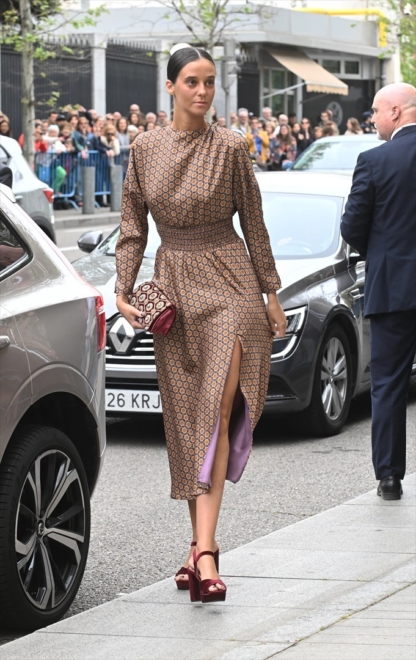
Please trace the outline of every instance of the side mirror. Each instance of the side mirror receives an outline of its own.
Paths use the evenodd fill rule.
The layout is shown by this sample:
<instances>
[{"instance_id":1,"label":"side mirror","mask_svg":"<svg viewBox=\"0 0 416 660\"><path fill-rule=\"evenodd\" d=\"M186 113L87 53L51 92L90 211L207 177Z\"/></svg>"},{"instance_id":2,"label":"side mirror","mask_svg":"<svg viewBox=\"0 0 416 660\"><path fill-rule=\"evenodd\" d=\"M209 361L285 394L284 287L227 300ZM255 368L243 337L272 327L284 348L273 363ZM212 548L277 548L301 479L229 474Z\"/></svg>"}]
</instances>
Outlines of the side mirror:
<instances>
[{"instance_id":1,"label":"side mirror","mask_svg":"<svg viewBox=\"0 0 416 660\"><path fill-rule=\"evenodd\" d=\"M81 235L77 242L79 249L84 252L89 253L93 251L103 240L103 231L88 231Z\"/></svg>"}]
</instances>

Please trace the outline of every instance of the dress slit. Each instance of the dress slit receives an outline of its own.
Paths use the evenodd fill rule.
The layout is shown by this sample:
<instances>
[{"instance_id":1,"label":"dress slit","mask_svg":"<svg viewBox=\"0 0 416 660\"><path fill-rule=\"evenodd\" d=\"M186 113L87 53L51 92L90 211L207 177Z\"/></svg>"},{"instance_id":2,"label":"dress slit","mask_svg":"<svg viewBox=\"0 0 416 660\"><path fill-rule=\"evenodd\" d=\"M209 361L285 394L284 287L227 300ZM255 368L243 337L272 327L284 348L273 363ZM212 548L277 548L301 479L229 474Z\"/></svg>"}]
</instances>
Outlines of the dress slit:
<instances>
[{"instance_id":1,"label":"dress slit","mask_svg":"<svg viewBox=\"0 0 416 660\"><path fill-rule=\"evenodd\" d=\"M230 449L226 477L226 479L233 483L237 483L241 477L248 459L252 445L252 435L251 424L248 405L245 397L242 392L239 378L239 381L234 399L229 426L229 441ZM198 485L204 488L211 487L211 473L216 450L219 432L220 416L219 411L214 430L211 437L203 465L198 478ZM243 360L244 353L243 344L239 335L235 340L240 342ZM226 379L229 371L228 368Z\"/></svg>"}]
</instances>

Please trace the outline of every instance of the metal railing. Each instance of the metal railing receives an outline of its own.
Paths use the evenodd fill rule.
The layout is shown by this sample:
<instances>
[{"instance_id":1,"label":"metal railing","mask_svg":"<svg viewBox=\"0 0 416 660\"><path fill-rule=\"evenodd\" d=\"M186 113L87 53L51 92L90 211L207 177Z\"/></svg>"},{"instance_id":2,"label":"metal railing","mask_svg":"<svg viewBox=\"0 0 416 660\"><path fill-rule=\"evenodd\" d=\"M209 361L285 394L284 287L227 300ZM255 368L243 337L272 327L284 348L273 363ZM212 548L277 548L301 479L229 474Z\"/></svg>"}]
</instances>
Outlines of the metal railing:
<instances>
[{"instance_id":1,"label":"metal railing","mask_svg":"<svg viewBox=\"0 0 416 660\"><path fill-rule=\"evenodd\" d=\"M51 151L46 152L35 154L35 172L39 179L53 189L56 200L67 200L74 208L79 209L78 203L82 198L83 194L82 179L82 167L95 167L95 198L111 194L111 166L122 164L122 155L111 157L97 151L88 151L86 156L69 152L58 153Z\"/></svg>"}]
</instances>

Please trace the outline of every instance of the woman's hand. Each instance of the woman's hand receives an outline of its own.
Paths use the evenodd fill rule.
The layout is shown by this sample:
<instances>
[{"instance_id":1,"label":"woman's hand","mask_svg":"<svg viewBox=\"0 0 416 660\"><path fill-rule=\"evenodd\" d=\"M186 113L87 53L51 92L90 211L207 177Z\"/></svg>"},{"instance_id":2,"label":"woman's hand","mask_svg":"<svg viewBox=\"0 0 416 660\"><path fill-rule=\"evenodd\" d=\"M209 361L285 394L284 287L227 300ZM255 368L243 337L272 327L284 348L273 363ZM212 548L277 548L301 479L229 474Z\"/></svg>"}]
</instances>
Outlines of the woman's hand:
<instances>
[{"instance_id":1,"label":"woman's hand","mask_svg":"<svg viewBox=\"0 0 416 660\"><path fill-rule=\"evenodd\" d=\"M287 323L285 314L283 310L277 297L276 293L269 293L268 296L267 313L271 329L272 332L275 338L281 338L285 336Z\"/></svg>"},{"instance_id":2,"label":"woman's hand","mask_svg":"<svg viewBox=\"0 0 416 660\"><path fill-rule=\"evenodd\" d=\"M133 328L140 329L146 329L145 324L140 320L144 317L144 313L140 312L133 306L129 304L126 294L118 294L116 298L116 304L117 308L120 313L128 322Z\"/></svg>"}]
</instances>

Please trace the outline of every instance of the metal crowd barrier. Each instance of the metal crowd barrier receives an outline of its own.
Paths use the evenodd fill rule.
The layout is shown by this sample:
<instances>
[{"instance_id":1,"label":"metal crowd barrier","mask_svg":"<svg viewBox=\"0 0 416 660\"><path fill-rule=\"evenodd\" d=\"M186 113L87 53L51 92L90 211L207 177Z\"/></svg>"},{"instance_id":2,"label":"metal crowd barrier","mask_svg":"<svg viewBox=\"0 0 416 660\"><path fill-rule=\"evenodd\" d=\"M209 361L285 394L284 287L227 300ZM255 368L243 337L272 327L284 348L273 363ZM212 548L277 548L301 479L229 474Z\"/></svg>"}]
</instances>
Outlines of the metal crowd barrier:
<instances>
[{"instance_id":1,"label":"metal crowd barrier","mask_svg":"<svg viewBox=\"0 0 416 660\"><path fill-rule=\"evenodd\" d=\"M82 167L95 167L95 198L111 194L111 166L122 164L122 155L110 157L97 151L88 151L86 157L82 157L81 153L76 154L69 152L58 154L49 150L48 152L35 154L35 172L39 179L54 190L56 200L65 199L78 210L77 200L81 200L83 195L82 182Z\"/></svg>"}]
</instances>

